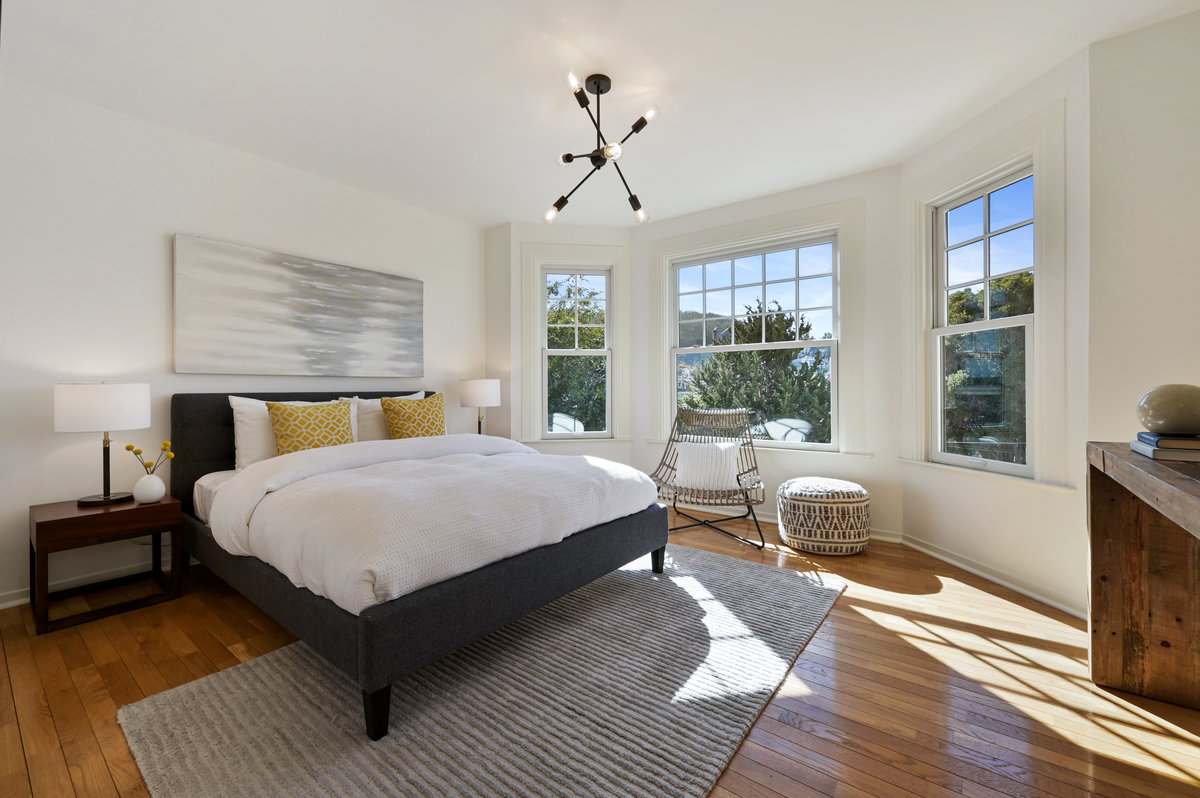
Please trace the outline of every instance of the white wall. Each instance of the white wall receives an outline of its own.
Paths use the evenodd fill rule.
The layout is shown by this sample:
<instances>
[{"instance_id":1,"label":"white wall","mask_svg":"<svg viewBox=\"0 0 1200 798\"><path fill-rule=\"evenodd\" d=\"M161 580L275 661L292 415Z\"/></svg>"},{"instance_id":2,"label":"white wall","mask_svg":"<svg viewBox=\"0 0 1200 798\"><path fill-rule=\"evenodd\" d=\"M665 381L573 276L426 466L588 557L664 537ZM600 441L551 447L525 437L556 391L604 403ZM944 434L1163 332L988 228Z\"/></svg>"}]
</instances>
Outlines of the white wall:
<instances>
[{"instance_id":1,"label":"white wall","mask_svg":"<svg viewBox=\"0 0 1200 798\"><path fill-rule=\"evenodd\" d=\"M151 451L169 435L169 395L180 391L378 389L427 387L446 390L450 431L474 430L474 410L457 408L457 380L483 373L483 235L480 229L0 76L0 263L6 308L0 320L0 485L0 603L25 599L27 582L27 506L100 492L100 434L52 432L52 385L58 381L149 381L154 396L152 429L114 433L113 490L128 490L140 472L123 445L132 441ZM366 380L173 374L172 367L172 234L183 232L423 279L425 303L425 378L405 380ZM51 580L66 582L143 563L146 549L126 542L53 556Z\"/></svg>"},{"instance_id":2,"label":"white wall","mask_svg":"<svg viewBox=\"0 0 1200 798\"><path fill-rule=\"evenodd\" d=\"M1200 157L1196 150L1200 123L1200 13L1194 13L1094 45L1091 50L1091 119L1092 141L1091 305L1089 411L1089 436L1096 440L1128 441L1139 428L1134 409L1141 394L1155 385L1176 382L1200 384L1200 222Z\"/></svg>"},{"instance_id":3,"label":"white wall","mask_svg":"<svg viewBox=\"0 0 1200 798\"><path fill-rule=\"evenodd\" d=\"M489 411L484 432L522 441L548 454L591 454L624 463L632 463L630 428L642 409L630 405L631 353L639 348L632 316L630 293L636 286L628 258L629 230L622 228L605 228L574 225L509 223L486 230L486 294L489 313L487 324L488 376L502 379L502 407ZM534 266L537 257L552 262L560 255L564 264L601 265L615 257L610 290L616 301L610 303L609 320L613 351L611 412L615 434L609 439L565 440L540 440L537 432L542 403L540 390L542 345L538 339L540 314L544 312L542 301L532 301L531 295L541 296L541 279Z\"/></svg>"},{"instance_id":4,"label":"white wall","mask_svg":"<svg viewBox=\"0 0 1200 798\"><path fill-rule=\"evenodd\" d=\"M1079 615L1084 611L1087 592L1087 543L1085 513L1088 249L1089 201L1088 54L1083 51L919 154L901 168L906 197L919 190L909 188L961 169L963 165L998 159L1023 138L1037 138L1055 183L1053 195L1042 197L1039 240L1055 239L1054 257L1054 269L1039 270L1038 329L1044 346L1035 352L1039 366L1033 389L1037 478L1023 479L925 463L928 446L928 384L924 336L899 353L904 358L906 386L903 414L895 420L908 431L900 467L904 486L904 530L906 542ZM910 289L928 269L926 263L914 261L911 247L905 245ZM905 328L910 333L927 323L928 314L913 313ZM906 218L905 236L911 240L917 219Z\"/></svg>"}]
</instances>

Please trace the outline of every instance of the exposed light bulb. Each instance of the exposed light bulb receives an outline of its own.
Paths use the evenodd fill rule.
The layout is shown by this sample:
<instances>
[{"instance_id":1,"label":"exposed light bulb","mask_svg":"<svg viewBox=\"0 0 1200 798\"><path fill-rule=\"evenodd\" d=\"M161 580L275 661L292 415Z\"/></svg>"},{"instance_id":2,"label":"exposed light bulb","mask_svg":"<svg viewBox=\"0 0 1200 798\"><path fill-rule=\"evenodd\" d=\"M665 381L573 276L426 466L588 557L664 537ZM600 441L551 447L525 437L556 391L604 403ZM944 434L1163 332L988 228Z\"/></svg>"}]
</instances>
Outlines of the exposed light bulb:
<instances>
[{"instance_id":1,"label":"exposed light bulb","mask_svg":"<svg viewBox=\"0 0 1200 798\"><path fill-rule=\"evenodd\" d=\"M644 223L648 219L648 215L644 210L637 196L632 194L628 198L629 203L636 216L638 224Z\"/></svg>"},{"instance_id":2,"label":"exposed light bulb","mask_svg":"<svg viewBox=\"0 0 1200 798\"><path fill-rule=\"evenodd\" d=\"M623 152L621 144L618 142L611 142L603 148L603 154L605 158L614 161L620 158Z\"/></svg>"},{"instance_id":3,"label":"exposed light bulb","mask_svg":"<svg viewBox=\"0 0 1200 798\"><path fill-rule=\"evenodd\" d=\"M569 72L567 78L573 92L576 92L583 88L581 81L572 73Z\"/></svg>"},{"instance_id":4,"label":"exposed light bulb","mask_svg":"<svg viewBox=\"0 0 1200 798\"><path fill-rule=\"evenodd\" d=\"M659 112L658 108L656 106L652 106L647 109L647 111L643 114L643 118L645 118L647 123L653 122Z\"/></svg>"},{"instance_id":5,"label":"exposed light bulb","mask_svg":"<svg viewBox=\"0 0 1200 798\"><path fill-rule=\"evenodd\" d=\"M568 200L566 196L561 196L557 201L544 212L543 219L546 223L553 223L556 219L560 211L568 204Z\"/></svg>"}]
</instances>

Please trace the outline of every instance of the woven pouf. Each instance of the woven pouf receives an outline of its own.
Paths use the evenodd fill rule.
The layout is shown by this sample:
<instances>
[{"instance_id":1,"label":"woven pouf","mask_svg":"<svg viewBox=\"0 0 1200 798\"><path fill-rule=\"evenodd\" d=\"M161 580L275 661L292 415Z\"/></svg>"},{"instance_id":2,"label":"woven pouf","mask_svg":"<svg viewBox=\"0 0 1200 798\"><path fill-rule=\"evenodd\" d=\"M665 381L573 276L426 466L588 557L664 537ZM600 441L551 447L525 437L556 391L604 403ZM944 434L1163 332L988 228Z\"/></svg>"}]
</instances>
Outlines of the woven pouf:
<instances>
[{"instance_id":1,"label":"woven pouf","mask_svg":"<svg viewBox=\"0 0 1200 798\"><path fill-rule=\"evenodd\" d=\"M817 554L844 555L857 553L867 548L870 536L869 492L858 484L843 480L819 477L804 477L785 481L777 491L777 505L780 536L785 544L801 551Z\"/></svg>"}]
</instances>

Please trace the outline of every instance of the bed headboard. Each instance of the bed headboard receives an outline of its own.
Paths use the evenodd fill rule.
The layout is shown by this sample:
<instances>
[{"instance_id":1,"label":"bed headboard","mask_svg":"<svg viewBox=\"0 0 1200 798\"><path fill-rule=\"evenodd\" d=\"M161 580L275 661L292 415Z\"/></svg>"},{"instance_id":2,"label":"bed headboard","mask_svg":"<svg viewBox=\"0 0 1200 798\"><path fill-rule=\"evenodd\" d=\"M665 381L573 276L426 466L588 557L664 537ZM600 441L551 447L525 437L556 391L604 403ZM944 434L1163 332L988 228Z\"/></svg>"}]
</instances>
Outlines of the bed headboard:
<instances>
[{"instance_id":1,"label":"bed headboard","mask_svg":"<svg viewBox=\"0 0 1200 798\"><path fill-rule=\"evenodd\" d=\"M179 454L170 464L170 494L181 502L184 513L193 513L193 484L206 473L234 469L235 460L233 414L228 399L229 393L182 393L171 396L171 448ZM346 396L373 398L408 393L394 390L388 391L265 392L234 392L233 395L269 401L330 401ZM425 391L427 397L434 391Z\"/></svg>"}]
</instances>

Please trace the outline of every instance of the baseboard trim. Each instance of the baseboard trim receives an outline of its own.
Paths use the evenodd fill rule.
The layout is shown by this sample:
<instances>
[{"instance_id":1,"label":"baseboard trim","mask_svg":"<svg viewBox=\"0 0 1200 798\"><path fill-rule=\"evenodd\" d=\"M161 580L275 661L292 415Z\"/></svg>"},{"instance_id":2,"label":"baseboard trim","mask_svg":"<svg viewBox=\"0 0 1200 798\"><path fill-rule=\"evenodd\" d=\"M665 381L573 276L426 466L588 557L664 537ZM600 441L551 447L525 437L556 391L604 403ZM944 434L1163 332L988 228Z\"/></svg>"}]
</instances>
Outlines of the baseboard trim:
<instances>
[{"instance_id":1,"label":"baseboard trim","mask_svg":"<svg viewBox=\"0 0 1200 798\"><path fill-rule=\"evenodd\" d=\"M50 582L48 586L50 592L61 590L131 575L148 570L148 566L145 562L138 564L133 564L95 573L82 575ZM0 594L0 610L29 603L29 589L20 589Z\"/></svg>"},{"instance_id":2,"label":"baseboard trim","mask_svg":"<svg viewBox=\"0 0 1200 798\"><path fill-rule=\"evenodd\" d=\"M950 564L1081 619L1087 619L1086 607L1073 601L1068 597L1049 592L1024 580L955 553L917 537L890 530L871 528L871 539L875 541L903 544ZM741 514L734 509L684 505L686 508L723 516L737 516ZM776 515L756 510L760 522L776 526L778 522Z\"/></svg>"},{"instance_id":3,"label":"baseboard trim","mask_svg":"<svg viewBox=\"0 0 1200 798\"><path fill-rule=\"evenodd\" d=\"M902 543L926 554L1057 609L1077 618L1086 619L1087 615L1086 607L1080 605L1065 596L1050 592L1021 579L945 549L941 547L910 535L902 535Z\"/></svg>"}]
</instances>

